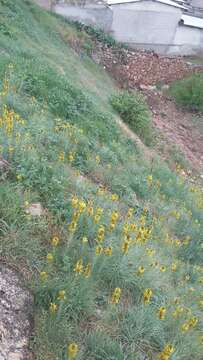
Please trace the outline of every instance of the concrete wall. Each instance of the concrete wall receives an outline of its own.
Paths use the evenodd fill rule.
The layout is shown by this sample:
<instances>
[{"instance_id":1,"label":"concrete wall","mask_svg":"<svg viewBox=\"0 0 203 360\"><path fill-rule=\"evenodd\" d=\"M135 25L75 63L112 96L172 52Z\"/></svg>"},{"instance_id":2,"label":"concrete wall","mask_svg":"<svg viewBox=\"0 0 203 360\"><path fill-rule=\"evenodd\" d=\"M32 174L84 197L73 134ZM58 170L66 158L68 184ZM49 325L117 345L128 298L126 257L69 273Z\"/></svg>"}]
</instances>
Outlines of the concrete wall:
<instances>
[{"instance_id":1,"label":"concrete wall","mask_svg":"<svg viewBox=\"0 0 203 360\"><path fill-rule=\"evenodd\" d=\"M68 18L74 21L79 21L85 24L89 25L93 25L103 29L103 30L108 32L111 31L111 27L112 23L113 13L108 7L101 5L91 5L83 7L72 6L64 4L56 4L53 9L56 13Z\"/></svg>"},{"instance_id":2,"label":"concrete wall","mask_svg":"<svg viewBox=\"0 0 203 360\"><path fill-rule=\"evenodd\" d=\"M174 40L176 29L182 13L180 9L170 6L166 6L162 4L151 1L146 1L146 2L126 4L127 5L118 5L112 6L113 14L113 21L111 29L112 35L119 41L131 44L130 46L148 49L153 49L162 53L166 53L168 46L172 44Z\"/></svg>"},{"instance_id":3,"label":"concrete wall","mask_svg":"<svg viewBox=\"0 0 203 360\"><path fill-rule=\"evenodd\" d=\"M191 5L198 7L203 9L203 0L192 0L191 3Z\"/></svg>"},{"instance_id":4,"label":"concrete wall","mask_svg":"<svg viewBox=\"0 0 203 360\"><path fill-rule=\"evenodd\" d=\"M194 55L198 53L203 53L203 30L192 27L184 26L179 26L177 29L176 34L174 40L174 44L168 49L168 53L171 54L181 54L179 53L186 55Z\"/></svg>"}]
</instances>

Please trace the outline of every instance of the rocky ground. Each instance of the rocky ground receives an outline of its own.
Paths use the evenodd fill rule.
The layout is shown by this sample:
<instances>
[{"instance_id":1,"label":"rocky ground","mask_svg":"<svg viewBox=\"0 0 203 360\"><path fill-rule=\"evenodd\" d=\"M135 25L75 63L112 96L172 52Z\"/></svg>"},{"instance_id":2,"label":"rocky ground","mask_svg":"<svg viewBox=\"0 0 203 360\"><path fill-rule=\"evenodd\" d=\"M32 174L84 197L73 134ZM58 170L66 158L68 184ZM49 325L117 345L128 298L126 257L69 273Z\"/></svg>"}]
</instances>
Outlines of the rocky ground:
<instances>
[{"instance_id":1,"label":"rocky ground","mask_svg":"<svg viewBox=\"0 0 203 360\"><path fill-rule=\"evenodd\" d=\"M22 280L17 276L15 272L4 265L0 263L0 360L27 360L31 359L31 355L28 350L29 346L29 340L31 332L33 301L32 297L27 290L24 289L22 285Z\"/></svg>"}]
</instances>

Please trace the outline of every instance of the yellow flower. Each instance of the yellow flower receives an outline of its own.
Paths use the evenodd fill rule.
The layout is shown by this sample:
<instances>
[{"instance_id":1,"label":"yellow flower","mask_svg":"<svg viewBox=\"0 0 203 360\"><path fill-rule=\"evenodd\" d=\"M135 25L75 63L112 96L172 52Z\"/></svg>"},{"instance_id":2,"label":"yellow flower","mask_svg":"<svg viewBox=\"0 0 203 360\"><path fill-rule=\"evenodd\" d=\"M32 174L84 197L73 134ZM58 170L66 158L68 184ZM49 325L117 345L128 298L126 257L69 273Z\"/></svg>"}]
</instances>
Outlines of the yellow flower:
<instances>
[{"instance_id":1,"label":"yellow flower","mask_svg":"<svg viewBox=\"0 0 203 360\"><path fill-rule=\"evenodd\" d=\"M189 329L189 324L188 323L184 323L181 327L181 329L183 332L187 332Z\"/></svg>"},{"instance_id":2,"label":"yellow flower","mask_svg":"<svg viewBox=\"0 0 203 360\"><path fill-rule=\"evenodd\" d=\"M122 252L125 254L127 254L129 249L130 241L129 240L125 240L122 245Z\"/></svg>"},{"instance_id":3,"label":"yellow flower","mask_svg":"<svg viewBox=\"0 0 203 360\"><path fill-rule=\"evenodd\" d=\"M153 176L152 175L148 175L147 178L148 185L151 186L153 182Z\"/></svg>"},{"instance_id":4,"label":"yellow flower","mask_svg":"<svg viewBox=\"0 0 203 360\"><path fill-rule=\"evenodd\" d=\"M89 262L84 270L84 275L86 278L90 277L91 273L91 265Z\"/></svg>"},{"instance_id":5,"label":"yellow flower","mask_svg":"<svg viewBox=\"0 0 203 360\"><path fill-rule=\"evenodd\" d=\"M65 159L65 153L62 151L60 152L58 157L59 161L64 161Z\"/></svg>"},{"instance_id":6,"label":"yellow flower","mask_svg":"<svg viewBox=\"0 0 203 360\"><path fill-rule=\"evenodd\" d=\"M80 201L79 202L79 212L81 213L85 211L86 207L86 203L82 200Z\"/></svg>"},{"instance_id":7,"label":"yellow flower","mask_svg":"<svg viewBox=\"0 0 203 360\"><path fill-rule=\"evenodd\" d=\"M49 308L49 309L51 313L55 313L57 311L58 307L58 305L54 303L51 302Z\"/></svg>"},{"instance_id":8,"label":"yellow flower","mask_svg":"<svg viewBox=\"0 0 203 360\"><path fill-rule=\"evenodd\" d=\"M190 327L195 327L196 326L198 322L198 318L196 317L192 317L194 318L191 318L188 322L189 327L192 328Z\"/></svg>"},{"instance_id":9,"label":"yellow flower","mask_svg":"<svg viewBox=\"0 0 203 360\"><path fill-rule=\"evenodd\" d=\"M73 208L77 208L78 207L78 203L79 201L77 197L73 197L71 201L71 204Z\"/></svg>"},{"instance_id":10,"label":"yellow flower","mask_svg":"<svg viewBox=\"0 0 203 360\"><path fill-rule=\"evenodd\" d=\"M162 307L160 307L158 314L159 315L159 319L162 320L165 318L166 310L166 308Z\"/></svg>"},{"instance_id":11,"label":"yellow flower","mask_svg":"<svg viewBox=\"0 0 203 360\"><path fill-rule=\"evenodd\" d=\"M96 255L100 255L103 251L103 248L100 246L96 246L95 253Z\"/></svg>"},{"instance_id":12,"label":"yellow flower","mask_svg":"<svg viewBox=\"0 0 203 360\"><path fill-rule=\"evenodd\" d=\"M81 274L83 271L83 260L81 259L79 260L78 260L75 266L74 271L75 272L78 274Z\"/></svg>"},{"instance_id":13,"label":"yellow flower","mask_svg":"<svg viewBox=\"0 0 203 360\"><path fill-rule=\"evenodd\" d=\"M157 359L158 360L169 360L169 359L171 355L174 351L174 349L172 345L168 344L169 345L166 345L163 351L162 351Z\"/></svg>"},{"instance_id":14,"label":"yellow flower","mask_svg":"<svg viewBox=\"0 0 203 360\"><path fill-rule=\"evenodd\" d=\"M119 200L119 196L116 194L112 194L111 199L113 201L118 201Z\"/></svg>"},{"instance_id":15,"label":"yellow flower","mask_svg":"<svg viewBox=\"0 0 203 360\"><path fill-rule=\"evenodd\" d=\"M74 233L77 227L77 222L73 221L72 221L69 226L69 231L73 233Z\"/></svg>"},{"instance_id":16,"label":"yellow flower","mask_svg":"<svg viewBox=\"0 0 203 360\"><path fill-rule=\"evenodd\" d=\"M48 277L48 276L47 272L43 271L41 272L40 273L40 277L42 281L46 281Z\"/></svg>"},{"instance_id":17,"label":"yellow flower","mask_svg":"<svg viewBox=\"0 0 203 360\"><path fill-rule=\"evenodd\" d=\"M93 216L94 212L94 208L92 206L88 206L86 212L87 210L87 212L89 216Z\"/></svg>"},{"instance_id":18,"label":"yellow flower","mask_svg":"<svg viewBox=\"0 0 203 360\"><path fill-rule=\"evenodd\" d=\"M161 273L162 272L165 272L166 270L166 266L162 265L160 268Z\"/></svg>"},{"instance_id":19,"label":"yellow flower","mask_svg":"<svg viewBox=\"0 0 203 360\"><path fill-rule=\"evenodd\" d=\"M53 247L57 247L59 243L59 238L56 236L55 235L52 239L51 243Z\"/></svg>"},{"instance_id":20,"label":"yellow flower","mask_svg":"<svg viewBox=\"0 0 203 360\"><path fill-rule=\"evenodd\" d=\"M102 225L100 225L100 226L97 233L97 239L100 243L101 242L104 240L105 232L105 227Z\"/></svg>"},{"instance_id":21,"label":"yellow flower","mask_svg":"<svg viewBox=\"0 0 203 360\"><path fill-rule=\"evenodd\" d=\"M155 254L155 250L148 248L146 248L146 252L148 256L153 256Z\"/></svg>"},{"instance_id":22,"label":"yellow flower","mask_svg":"<svg viewBox=\"0 0 203 360\"><path fill-rule=\"evenodd\" d=\"M139 266L138 271L138 275L143 275L145 271L145 268L143 266Z\"/></svg>"},{"instance_id":23,"label":"yellow flower","mask_svg":"<svg viewBox=\"0 0 203 360\"><path fill-rule=\"evenodd\" d=\"M103 208L99 207L96 209L96 215L101 216L103 212Z\"/></svg>"},{"instance_id":24,"label":"yellow flower","mask_svg":"<svg viewBox=\"0 0 203 360\"><path fill-rule=\"evenodd\" d=\"M58 294L58 299L61 300L65 300L66 298L65 294L66 294L65 290L60 290Z\"/></svg>"},{"instance_id":25,"label":"yellow flower","mask_svg":"<svg viewBox=\"0 0 203 360\"><path fill-rule=\"evenodd\" d=\"M52 253L48 253L46 259L47 257L47 261L50 263L53 262L54 257Z\"/></svg>"},{"instance_id":26,"label":"yellow flower","mask_svg":"<svg viewBox=\"0 0 203 360\"><path fill-rule=\"evenodd\" d=\"M103 249L105 255L107 256L111 256L112 254L112 246L109 246Z\"/></svg>"},{"instance_id":27,"label":"yellow flower","mask_svg":"<svg viewBox=\"0 0 203 360\"><path fill-rule=\"evenodd\" d=\"M97 163L100 163L101 159L99 155L98 154L95 158Z\"/></svg>"},{"instance_id":28,"label":"yellow flower","mask_svg":"<svg viewBox=\"0 0 203 360\"><path fill-rule=\"evenodd\" d=\"M127 217L130 218L133 216L134 209L133 208L129 208L128 210Z\"/></svg>"},{"instance_id":29,"label":"yellow flower","mask_svg":"<svg viewBox=\"0 0 203 360\"><path fill-rule=\"evenodd\" d=\"M75 158L75 154L72 152L71 151L68 155L68 160L71 162L73 162Z\"/></svg>"},{"instance_id":30,"label":"yellow flower","mask_svg":"<svg viewBox=\"0 0 203 360\"><path fill-rule=\"evenodd\" d=\"M145 289L144 292L144 303L147 304L149 303L152 296L152 294L153 294L151 289Z\"/></svg>"},{"instance_id":31,"label":"yellow flower","mask_svg":"<svg viewBox=\"0 0 203 360\"><path fill-rule=\"evenodd\" d=\"M78 346L76 343L71 343L68 347L67 352L69 360L70 359L74 359L77 355L78 351L79 351Z\"/></svg>"},{"instance_id":32,"label":"yellow flower","mask_svg":"<svg viewBox=\"0 0 203 360\"><path fill-rule=\"evenodd\" d=\"M177 269L177 264L176 263L172 263L171 266L171 270L175 272Z\"/></svg>"},{"instance_id":33,"label":"yellow flower","mask_svg":"<svg viewBox=\"0 0 203 360\"><path fill-rule=\"evenodd\" d=\"M112 295L111 299L111 303L114 304L118 304L120 300L122 290L120 289L122 288L115 288L115 289Z\"/></svg>"},{"instance_id":34,"label":"yellow flower","mask_svg":"<svg viewBox=\"0 0 203 360\"><path fill-rule=\"evenodd\" d=\"M117 211L113 211L111 215L111 223L113 223L117 222L119 216Z\"/></svg>"},{"instance_id":35,"label":"yellow flower","mask_svg":"<svg viewBox=\"0 0 203 360\"><path fill-rule=\"evenodd\" d=\"M16 176L16 178L18 181L22 180L23 176L19 174Z\"/></svg>"}]
</instances>

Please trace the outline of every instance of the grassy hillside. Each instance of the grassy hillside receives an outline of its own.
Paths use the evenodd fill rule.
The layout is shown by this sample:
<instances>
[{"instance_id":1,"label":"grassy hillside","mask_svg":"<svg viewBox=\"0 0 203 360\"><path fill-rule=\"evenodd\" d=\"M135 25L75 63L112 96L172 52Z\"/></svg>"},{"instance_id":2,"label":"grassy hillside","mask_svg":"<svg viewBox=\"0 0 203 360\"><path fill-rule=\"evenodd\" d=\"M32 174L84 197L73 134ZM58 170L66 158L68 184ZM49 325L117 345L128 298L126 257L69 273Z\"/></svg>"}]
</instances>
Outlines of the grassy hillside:
<instances>
[{"instance_id":1,"label":"grassy hillside","mask_svg":"<svg viewBox=\"0 0 203 360\"><path fill-rule=\"evenodd\" d=\"M74 33L77 37L77 32L62 20L43 11L26 0L0 0L0 155L9 162L9 170L0 172L0 244L1 258L22 272L35 298L35 310L34 333L30 346L38 360L64 359L91 360L141 360L145 359L162 360L201 360L203 347L202 310L203 302L202 283L203 196L200 190L187 184L183 178L170 170L161 159L147 160L135 144L123 135L117 124L117 119L109 100L117 89L108 76L86 56L79 57L69 48L64 39ZM41 203L44 210L43 216L35 217L29 214L29 206L34 203Z\"/></svg>"}]
</instances>

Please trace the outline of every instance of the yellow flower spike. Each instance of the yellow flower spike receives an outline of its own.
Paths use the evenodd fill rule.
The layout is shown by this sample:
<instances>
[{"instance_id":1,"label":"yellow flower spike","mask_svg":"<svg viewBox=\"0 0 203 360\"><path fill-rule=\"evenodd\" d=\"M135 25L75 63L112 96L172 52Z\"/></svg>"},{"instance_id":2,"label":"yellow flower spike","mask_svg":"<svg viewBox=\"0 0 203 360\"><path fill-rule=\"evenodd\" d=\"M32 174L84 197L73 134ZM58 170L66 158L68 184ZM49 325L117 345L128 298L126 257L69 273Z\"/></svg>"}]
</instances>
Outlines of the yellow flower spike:
<instances>
[{"instance_id":1,"label":"yellow flower spike","mask_svg":"<svg viewBox=\"0 0 203 360\"><path fill-rule=\"evenodd\" d=\"M196 317L192 317L194 318L191 318L188 322L189 327L191 328L195 327L198 323L198 318Z\"/></svg>"},{"instance_id":2,"label":"yellow flower spike","mask_svg":"<svg viewBox=\"0 0 203 360\"><path fill-rule=\"evenodd\" d=\"M129 208L128 210L127 217L130 218L133 216L134 209L133 208Z\"/></svg>"},{"instance_id":3,"label":"yellow flower spike","mask_svg":"<svg viewBox=\"0 0 203 360\"><path fill-rule=\"evenodd\" d=\"M119 196L116 194L112 194L111 199L113 201L118 201L119 200Z\"/></svg>"},{"instance_id":4,"label":"yellow flower spike","mask_svg":"<svg viewBox=\"0 0 203 360\"><path fill-rule=\"evenodd\" d=\"M58 307L58 305L56 304L51 302L49 307L49 311L52 313L55 313L57 311Z\"/></svg>"},{"instance_id":5,"label":"yellow flower spike","mask_svg":"<svg viewBox=\"0 0 203 360\"><path fill-rule=\"evenodd\" d=\"M127 254L129 250L130 241L129 240L125 240L122 245L121 249L122 249L123 254Z\"/></svg>"},{"instance_id":6,"label":"yellow flower spike","mask_svg":"<svg viewBox=\"0 0 203 360\"><path fill-rule=\"evenodd\" d=\"M77 197L73 197L71 200L71 206L76 209L78 206L79 201Z\"/></svg>"},{"instance_id":7,"label":"yellow flower spike","mask_svg":"<svg viewBox=\"0 0 203 360\"><path fill-rule=\"evenodd\" d=\"M77 227L77 223L73 221L72 221L69 226L68 228L70 232L74 233L75 232Z\"/></svg>"},{"instance_id":8,"label":"yellow flower spike","mask_svg":"<svg viewBox=\"0 0 203 360\"><path fill-rule=\"evenodd\" d=\"M102 254L103 250L104 249L100 246L96 246L95 253L97 256L101 254Z\"/></svg>"},{"instance_id":9,"label":"yellow flower spike","mask_svg":"<svg viewBox=\"0 0 203 360\"><path fill-rule=\"evenodd\" d=\"M145 289L144 292L144 296L143 294L144 300L144 304L148 304L150 301L153 294L152 290L148 288L149 289Z\"/></svg>"},{"instance_id":10,"label":"yellow flower spike","mask_svg":"<svg viewBox=\"0 0 203 360\"><path fill-rule=\"evenodd\" d=\"M182 332L187 332L189 329L189 324L188 323L184 323L181 327Z\"/></svg>"},{"instance_id":11,"label":"yellow flower spike","mask_svg":"<svg viewBox=\"0 0 203 360\"><path fill-rule=\"evenodd\" d=\"M60 290L58 294L58 300L65 300L66 298L65 294L66 296L66 294L65 290Z\"/></svg>"},{"instance_id":12,"label":"yellow flower spike","mask_svg":"<svg viewBox=\"0 0 203 360\"><path fill-rule=\"evenodd\" d=\"M67 351L68 359L72 359L76 358L78 351L79 351L78 346L76 343L73 343L69 344Z\"/></svg>"},{"instance_id":13,"label":"yellow flower spike","mask_svg":"<svg viewBox=\"0 0 203 360\"><path fill-rule=\"evenodd\" d=\"M111 223L116 223L118 219L119 215L117 211L113 211L111 215L111 221L110 219Z\"/></svg>"},{"instance_id":14,"label":"yellow flower spike","mask_svg":"<svg viewBox=\"0 0 203 360\"><path fill-rule=\"evenodd\" d=\"M81 259L79 260L78 260L75 266L74 271L76 274L80 274L83 273L83 260Z\"/></svg>"},{"instance_id":15,"label":"yellow flower spike","mask_svg":"<svg viewBox=\"0 0 203 360\"><path fill-rule=\"evenodd\" d=\"M72 152L71 151L68 155L68 158L69 162L73 162L75 159L75 154Z\"/></svg>"},{"instance_id":16,"label":"yellow flower spike","mask_svg":"<svg viewBox=\"0 0 203 360\"><path fill-rule=\"evenodd\" d=\"M148 248L146 248L146 252L148 256L153 256L155 254L155 250Z\"/></svg>"},{"instance_id":17,"label":"yellow flower spike","mask_svg":"<svg viewBox=\"0 0 203 360\"><path fill-rule=\"evenodd\" d=\"M142 266L139 266L138 271L138 275L140 275L140 276L144 274L145 270L146 269Z\"/></svg>"},{"instance_id":18,"label":"yellow flower spike","mask_svg":"<svg viewBox=\"0 0 203 360\"><path fill-rule=\"evenodd\" d=\"M65 155L64 151L62 151L59 153L58 160L63 162L65 159Z\"/></svg>"},{"instance_id":19,"label":"yellow flower spike","mask_svg":"<svg viewBox=\"0 0 203 360\"><path fill-rule=\"evenodd\" d=\"M46 281L48 277L48 276L47 272L43 271L41 272L40 273L40 277L42 281Z\"/></svg>"},{"instance_id":20,"label":"yellow flower spike","mask_svg":"<svg viewBox=\"0 0 203 360\"><path fill-rule=\"evenodd\" d=\"M101 159L99 155L98 154L95 158L97 163L100 163Z\"/></svg>"},{"instance_id":21,"label":"yellow flower spike","mask_svg":"<svg viewBox=\"0 0 203 360\"><path fill-rule=\"evenodd\" d=\"M51 241L51 243L53 247L57 247L60 241L58 237L56 236L54 236Z\"/></svg>"},{"instance_id":22,"label":"yellow flower spike","mask_svg":"<svg viewBox=\"0 0 203 360\"><path fill-rule=\"evenodd\" d=\"M89 278L91 274L91 265L89 262L84 270L84 274L85 278Z\"/></svg>"},{"instance_id":23,"label":"yellow flower spike","mask_svg":"<svg viewBox=\"0 0 203 360\"><path fill-rule=\"evenodd\" d=\"M153 182L153 176L152 175L148 175L146 179L147 179L147 182L149 186L151 186Z\"/></svg>"},{"instance_id":24,"label":"yellow flower spike","mask_svg":"<svg viewBox=\"0 0 203 360\"><path fill-rule=\"evenodd\" d=\"M94 212L94 208L92 206L88 206L86 210L89 216L93 216Z\"/></svg>"},{"instance_id":25,"label":"yellow flower spike","mask_svg":"<svg viewBox=\"0 0 203 360\"><path fill-rule=\"evenodd\" d=\"M113 251L112 246L109 246L105 248L104 247L103 251L106 256L111 256L112 254L112 249Z\"/></svg>"},{"instance_id":26,"label":"yellow flower spike","mask_svg":"<svg viewBox=\"0 0 203 360\"><path fill-rule=\"evenodd\" d=\"M122 291L121 288L115 288L111 298L111 303L113 304L117 304L119 303Z\"/></svg>"},{"instance_id":27,"label":"yellow flower spike","mask_svg":"<svg viewBox=\"0 0 203 360\"><path fill-rule=\"evenodd\" d=\"M177 264L176 263L172 263L171 266L171 270L174 272L176 272L177 268Z\"/></svg>"},{"instance_id":28,"label":"yellow flower spike","mask_svg":"<svg viewBox=\"0 0 203 360\"><path fill-rule=\"evenodd\" d=\"M86 208L86 204L85 201L81 200L80 202L79 200L79 204L78 208L79 206L79 211L80 213L84 212Z\"/></svg>"},{"instance_id":29,"label":"yellow flower spike","mask_svg":"<svg viewBox=\"0 0 203 360\"><path fill-rule=\"evenodd\" d=\"M200 341L203 346L203 333L200 337Z\"/></svg>"},{"instance_id":30,"label":"yellow flower spike","mask_svg":"<svg viewBox=\"0 0 203 360\"><path fill-rule=\"evenodd\" d=\"M103 208L99 207L96 209L96 215L101 216L103 212Z\"/></svg>"},{"instance_id":31,"label":"yellow flower spike","mask_svg":"<svg viewBox=\"0 0 203 360\"><path fill-rule=\"evenodd\" d=\"M54 259L54 257L52 253L48 253L46 259L47 257L47 261L50 263L52 263Z\"/></svg>"},{"instance_id":32,"label":"yellow flower spike","mask_svg":"<svg viewBox=\"0 0 203 360\"><path fill-rule=\"evenodd\" d=\"M164 307L160 307L158 314L160 320L163 320L165 318L166 312L166 308Z\"/></svg>"}]
</instances>

